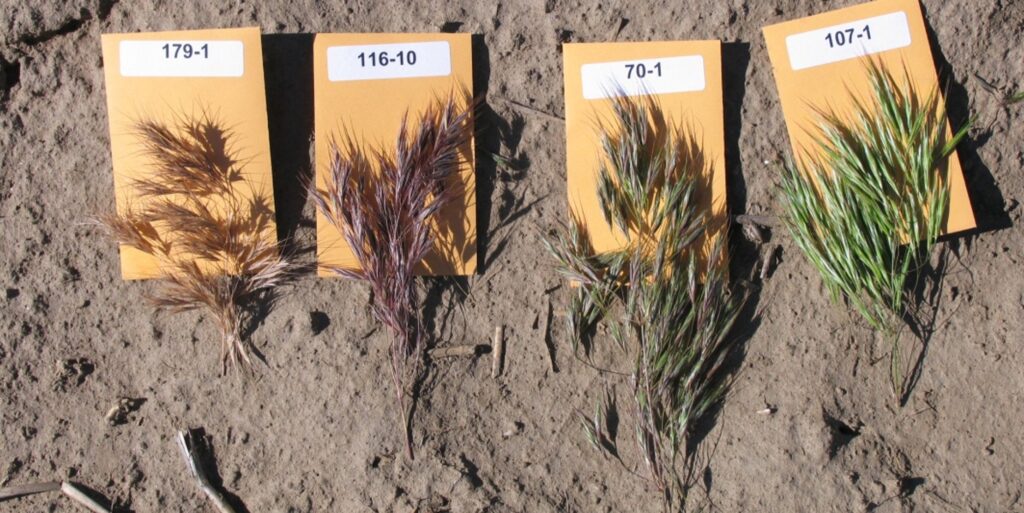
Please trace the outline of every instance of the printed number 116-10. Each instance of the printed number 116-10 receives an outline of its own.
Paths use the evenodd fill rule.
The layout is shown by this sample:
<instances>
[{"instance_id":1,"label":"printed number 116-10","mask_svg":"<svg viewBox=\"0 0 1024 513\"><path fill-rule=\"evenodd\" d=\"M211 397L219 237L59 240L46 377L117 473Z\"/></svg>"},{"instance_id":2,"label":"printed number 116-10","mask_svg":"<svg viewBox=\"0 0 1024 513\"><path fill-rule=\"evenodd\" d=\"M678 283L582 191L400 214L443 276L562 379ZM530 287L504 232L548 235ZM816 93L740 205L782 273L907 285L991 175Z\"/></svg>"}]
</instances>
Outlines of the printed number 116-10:
<instances>
[{"instance_id":1,"label":"printed number 116-10","mask_svg":"<svg viewBox=\"0 0 1024 513\"><path fill-rule=\"evenodd\" d=\"M379 52L359 53L356 57L359 61L361 67L378 67L376 66L385 67L392 65L404 66L407 65L411 66L416 64L417 60L417 55L415 51L410 50L394 52L390 54L386 51Z\"/></svg>"}]
</instances>

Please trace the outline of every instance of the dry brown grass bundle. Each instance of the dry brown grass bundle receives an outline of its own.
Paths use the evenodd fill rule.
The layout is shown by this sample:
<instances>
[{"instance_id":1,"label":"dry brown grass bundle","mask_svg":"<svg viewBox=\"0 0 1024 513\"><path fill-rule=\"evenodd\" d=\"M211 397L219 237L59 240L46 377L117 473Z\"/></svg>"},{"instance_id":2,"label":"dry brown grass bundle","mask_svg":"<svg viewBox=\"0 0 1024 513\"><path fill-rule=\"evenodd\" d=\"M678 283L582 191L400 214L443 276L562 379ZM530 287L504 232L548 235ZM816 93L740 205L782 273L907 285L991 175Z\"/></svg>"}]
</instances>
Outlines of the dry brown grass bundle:
<instances>
[{"instance_id":1,"label":"dry brown grass bundle","mask_svg":"<svg viewBox=\"0 0 1024 513\"><path fill-rule=\"evenodd\" d=\"M390 368L409 458L413 457L411 435L406 398L408 388L418 377L422 364L425 338L416 273L438 238L439 214L463 193L459 172L464 160L461 153L472 138L470 118L474 103L462 101L452 95L431 106L410 125L408 118L403 119L394 149L382 148L363 150L350 137L342 143L332 142L329 168L323 189L313 189L311 193L317 208L343 236L359 264L359 269L332 267L331 271L343 277L365 281L371 288L371 310L375 318L388 328L391 335Z\"/></svg>"},{"instance_id":2,"label":"dry brown grass bundle","mask_svg":"<svg viewBox=\"0 0 1024 513\"><path fill-rule=\"evenodd\" d=\"M142 176L130 183L137 202L122 207L121 212L103 217L101 221L119 244L132 247L156 259L161 273L158 286L147 297L156 308L173 313L202 310L216 319L221 335L220 359L225 373L229 367L251 365L251 344L243 335L243 325L252 318L254 305L268 306L272 300L272 289L287 282L293 275L291 262L283 256L276 237L271 198L263 191L250 189L243 177L245 163L237 158L231 144L231 132L210 115L179 115L172 125L148 118L134 123L134 133L151 165Z\"/></svg>"}]
</instances>

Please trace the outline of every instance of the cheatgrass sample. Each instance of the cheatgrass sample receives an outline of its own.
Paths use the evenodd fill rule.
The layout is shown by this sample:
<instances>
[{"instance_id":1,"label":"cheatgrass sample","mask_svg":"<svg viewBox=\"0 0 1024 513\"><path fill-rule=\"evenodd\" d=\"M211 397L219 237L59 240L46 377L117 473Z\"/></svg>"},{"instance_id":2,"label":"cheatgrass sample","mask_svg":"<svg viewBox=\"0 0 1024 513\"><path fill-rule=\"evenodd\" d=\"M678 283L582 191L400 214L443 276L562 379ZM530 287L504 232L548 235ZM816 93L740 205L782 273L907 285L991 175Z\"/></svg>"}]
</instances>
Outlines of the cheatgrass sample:
<instances>
[{"instance_id":1,"label":"cheatgrass sample","mask_svg":"<svg viewBox=\"0 0 1024 513\"><path fill-rule=\"evenodd\" d=\"M561 274L575 286L569 310L567 329L575 350L587 358L595 325L605 321L623 357L620 366L628 369L633 402L632 417L638 453L645 463L650 481L670 500L684 498L689 484L679 473L693 454L688 446L695 422L706 415L725 395L729 381L722 367L732 345L729 336L744 299L732 292L728 284L725 229L710 234L706 228L714 223L709 204L698 199L699 190L706 189L711 172L692 133L681 127L668 127L654 99L615 98L613 120L602 128L604 163L599 171L598 193L605 220L628 235L625 248L597 254L581 221L575 216L568 232L547 243ZM583 416L586 435L594 446L623 462L615 442L602 427L613 399L608 398L592 419Z\"/></svg>"},{"instance_id":2,"label":"cheatgrass sample","mask_svg":"<svg viewBox=\"0 0 1024 513\"><path fill-rule=\"evenodd\" d=\"M903 398L907 375L899 337L908 315L908 282L928 260L946 219L950 196L946 165L948 158L966 134L967 126L950 137L945 113L938 90L917 91L908 73L900 81L880 64L869 60L870 96L856 101L854 111L846 116L820 109L820 133L815 137L816 147L809 148L800 163L786 166L781 187L785 198L786 221L797 245L820 274L834 301L843 299L891 342L890 377L893 393Z\"/></svg>"},{"instance_id":3,"label":"cheatgrass sample","mask_svg":"<svg viewBox=\"0 0 1024 513\"><path fill-rule=\"evenodd\" d=\"M119 212L100 219L117 243L132 247L155 258L159 266L158 284L147 296L156 308L174 313L201 309L216 320L221 335L220 358L224 372L230 367L251 365L251 343L243 334L245 323L250 321L254 306L271 304L272 289L287 282L293 275L291 262L283 255L276 238L271 198L264 192L244 185L244 163L233 151L230 131L216 119L205 115L180 115L172 125L148 118L135 122L133 131L150 163L144 173L130 184L135 201L122 206Z\"/></svg>"},{"instance_id":4,"label":"cheatgrass sample","mask_svg":"<svg viewBox=\"0 0 1024 513\"><path fill-rule=\"evenodd\" d=\"M430 106L414 120L403 119L394 148L365 149L359 147L351 138L332 142L330 159L323 188L310 191L317 209L343 236L358 263L358 268L332 267L331 271L341 276L366 282L371 290L371 310L375 319L388 328L391 336L389 365L408 455L413 458L411 429L406 398L422 367L426 335L421 312L421 293L416 277L424 259L436 244L441 213L462 195L462 189L456 186L464 160L461 153L472 138L471 117L473 105L453 95Z\"/></svg>"}]
</instances>

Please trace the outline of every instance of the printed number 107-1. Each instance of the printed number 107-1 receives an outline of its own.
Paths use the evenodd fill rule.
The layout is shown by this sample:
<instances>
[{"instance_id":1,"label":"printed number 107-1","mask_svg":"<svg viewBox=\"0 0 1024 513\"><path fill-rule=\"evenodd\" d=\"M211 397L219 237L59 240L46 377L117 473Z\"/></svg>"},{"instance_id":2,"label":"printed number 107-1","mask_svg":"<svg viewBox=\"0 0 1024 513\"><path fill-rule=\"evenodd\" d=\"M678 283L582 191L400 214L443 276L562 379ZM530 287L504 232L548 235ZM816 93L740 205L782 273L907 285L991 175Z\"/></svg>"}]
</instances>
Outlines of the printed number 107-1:
<instances>
[{"instance_id":1,"label":"printed number 107-1","mask_svg":"<svg viewBox=\"0 0 1024 513\"><path fill-rule=\"evenodd\" d=\"M859 31L853 28L826 33L825 39L830 48L841 47L854 42L859 39L865 39L870 40L872 37L870 25L866 25Z\"/></svg>"}]
</instances>

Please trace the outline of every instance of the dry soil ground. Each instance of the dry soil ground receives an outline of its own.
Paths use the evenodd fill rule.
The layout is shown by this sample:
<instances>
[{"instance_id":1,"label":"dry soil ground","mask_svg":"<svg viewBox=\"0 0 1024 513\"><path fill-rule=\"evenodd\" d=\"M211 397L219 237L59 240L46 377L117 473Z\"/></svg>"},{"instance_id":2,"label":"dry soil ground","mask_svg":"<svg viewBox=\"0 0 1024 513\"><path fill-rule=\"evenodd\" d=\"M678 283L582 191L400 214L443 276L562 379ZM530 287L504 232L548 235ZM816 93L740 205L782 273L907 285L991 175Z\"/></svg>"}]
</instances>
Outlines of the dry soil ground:
<instances>
[{"instance_id":1,"label":"dry soil ground","mask_svg":"<svg viewBox=\"0 0 1024 513\"><path fill-rule=\"evenodd\" d=\"M597 372L573 360L556 324L554 331L556 370L552 369L544 333L549 297L558 311L564 296L540 240L565 214L561 42L722 38L725 48L730 206L737 213L773 214L778 210L776 159L789 147L760 27L852 3L848 0L726 0L656 1L505 0L221 1L217 2L4 0L0 13L0 283L0 485L71 478L136 512L209 511L185 472L172 436L177 428L201 425L212 438L222 484L252 512L395 511L660 511L659 501L638 480L591 452L573 417L574 407L588 408L601 389ZM116 249L83 220L114 205L99 40L101 32L262 26L277 202L283 232L308 237L310 211L297 178L308 171L312 119L310 49L314 32L457 30L477 34L477 88L487 92L480 147L507 156L510 166L479 165L485 259L479 276L434 284L428 311L442 344L487 343L495 324L508 325L507 372L493 381L488 357L442 361L432 367L414 417L419 458L410 463L401 455L383 355L387 339L363 310L367 294L360 284L305 278L292 288L253 336L268 362L251 378L221 377L211 341L215 327L196 316L160 318L139 300L145 285L120 282ZM883 349L870 330L830 303L817 277L781 230L771 234L783 257L743 320L736 387L708 429L703 446L713 457L700 475L696 501L719 511L1022 511L1024 358L1019 348L1024 327L1024 284L1020 197L1024 192L1024 106L1004 108L981 80L1007 89L1024 87L1024 2L1017 0L926 0L924 6L955 121L977 115L977 126L960 152L981 230L949 241L946 276L937 291L939 327L931 338L922 376L908 405L894 408L886 387ZM74 511L71 502L51 495L0 503L0 511ZM125 424L110 428L103 415L119 396L140 400ZM737 243L736 272L749 273L758 249Z\"/></svg>"}]
</instances>

